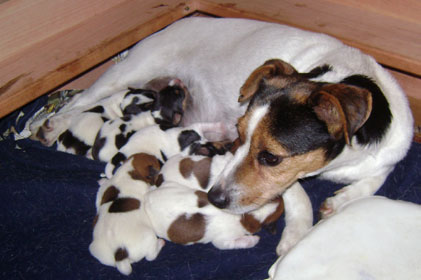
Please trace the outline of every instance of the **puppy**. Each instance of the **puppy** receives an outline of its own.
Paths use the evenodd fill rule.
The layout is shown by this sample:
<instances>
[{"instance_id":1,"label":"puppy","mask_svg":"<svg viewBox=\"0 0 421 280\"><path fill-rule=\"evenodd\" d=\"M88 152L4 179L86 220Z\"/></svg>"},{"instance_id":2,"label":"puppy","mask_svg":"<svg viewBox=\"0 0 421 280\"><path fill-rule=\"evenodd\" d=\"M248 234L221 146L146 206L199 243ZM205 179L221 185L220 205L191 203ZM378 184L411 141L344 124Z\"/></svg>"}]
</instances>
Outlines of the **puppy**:
<instances>
[{"instance_id":1,"label":"puppy","mask_svg":"<svg viewBox=\"0 0 421 280\"><path fill-rule=\"evenodd\" d=\"M270 280L287 279L305 280L304 279L324 280L379 279L421 279L421 269L418 265L421 261L421 244L418 239L421 234L421 206L416 204L403 201L387 199L383 197L375 196L355 200L340 208L336 215L316 225L306 237L283 258L279 258L269 271Z\"/></svg>"},{"instance_id":2,"label":"puppy","mask_svg":"<svg viewBox=\"0 0 421 280\"><path fill-rule=\"evenodd\" d=\"M123 112L135 112L137 113L147 109L149 104L154 100L147 96L151 96L150 92L137 90L137 92L131 89L127 91L122 91L102 100L95 106L77 115L66 121L70 122L69 128L58 137L57 146L57 150L69 153L86 156L89 158L96 158L92 153L92 147L96 140L97 135L104 123L109 122L115 119L123 116ZM142 121L137 121L144 123L151 123L152 121L147 118L147 116L142 116ZM51 143L43 143L47 145Z\"/></svg>"},{"instance_id":3,"label":"puppy","mask_svg":"<svg viewBox=\"0 0 421 280\"><path fill-rule=\"evenodd\" d=\"M130 274L132 270L131 263L137 262L144 258L150 261L156 258L165 243L162 239L158 239L155 234L148 219L143 210L144 195L149 190L150 184L153 184L161 166L160 162L153 156L146 154L135 154L126 161L117 171L111 180L104 179L100 180L100 186L96 200L97 214L94 225L93 236L93 240L89 247L90 253L103 264L117 267L120 272L126 275Z\"/></svg>"},{"instance_id":4,"label":"puppy","mask_svg":"<svg viewBox=\"0 0 421 280\"><path fill-rule=\"evenodd\" d=\"M158 125L149 126L139 130L131 136L130 140L115 154L107 164L105 169L105 173L108 178L111 178L114 170L120 163L130 156L137 153L144 152L153 155L162 161L166 161L168 158L181 152L190 153L188 147L194 143L201 142L206 142L205 136L208 131L219 131L222 138L225 133L225 126L221 123L197 123L188 127L177 127L164 130Z\"/></svg>"},{"instance_id":5,"label":"puppy","mask_svg":"<svg viewBox=\"0 0 421 280\"><path fill-rule=\"evenodd\" d=\"M285 201L286 225L277 253L284 254L305 234L312 224L312 213L308 198L296 179L313 175L319 175L349 185L334 197L327 200L322 209L324 216L333 214L339 206L350 199L373 194L382 184L396 163L404 157L411 143L413 120L404 93L392 76L371 58L331 37L277 24L241 19L188 18L177 22L162 31L147 38L135 46L125 60L111 68L84 94L71 102L41 127L34 125L31 129L35 134L39 130L47 142L52 141L67 128L66 119L95 103L100 99L133 84L144 84L153 77L175 75L185 82L191 94L191 105L183 116L182 125L188 125L194 122L223 121L228 128L230 139L234 140L238 136L235 126L240 116L238 131L243 143L208 197L212 203L235 213L243 213L259 207L274 196L282 194ZM327 64L331 70L311 78L296 73L305 73ZM273 61L261 67L262 63L277 57L291 66ZM240 101L238 93L243 84Z\"/></svg>"},{"instance_id":6,"label":"puppy","mask_svg":"<svg viewBox=\"0 0 421 280\"><path fill-rule=\"evenodd\" d=\"M149 90L135 89L130 89L122 103L123 113L123 117L107 121L103 124L96 137L92 150L92 155L94 159L107 162L116 154L121 147L125 145L131 136L140 129L155 124L159 124L162 129L167 129L173 127L178 126L181 121L184 112L185 102L188 95L187 90L180 80L176 79L171 79L165 87L157 92ZM143 102L139 105L139 94L147 96L151 98L151 102ZM154 79L151 83L155 86L156 81L162 83L168 79L160 78L162 79ZM146 87L151 87L151 84Z\"/></svg>"},{"instance_id":7,"label":"puppy","mask_svg":"<svg viewBox=\"0 0 421 280\"><path fill-rule=\"evenodd\" d=\"M170 181L164 181L158 188L149 192L145 195L145 211L149 218L155 232L159 237L179 244L188 245L198 243L212 243L217 249L229 249L250 248L256 245L259 240L259 236L251 235L260 230L262 224L271 223L277 219L272 216L280 217L277 215L282 212L284 208L278 208L279 203L269 203L250 214L240 215L236 215L228 213L217 208L209 203L206 192L201 191Z\"/></svg>"}]
</instances>

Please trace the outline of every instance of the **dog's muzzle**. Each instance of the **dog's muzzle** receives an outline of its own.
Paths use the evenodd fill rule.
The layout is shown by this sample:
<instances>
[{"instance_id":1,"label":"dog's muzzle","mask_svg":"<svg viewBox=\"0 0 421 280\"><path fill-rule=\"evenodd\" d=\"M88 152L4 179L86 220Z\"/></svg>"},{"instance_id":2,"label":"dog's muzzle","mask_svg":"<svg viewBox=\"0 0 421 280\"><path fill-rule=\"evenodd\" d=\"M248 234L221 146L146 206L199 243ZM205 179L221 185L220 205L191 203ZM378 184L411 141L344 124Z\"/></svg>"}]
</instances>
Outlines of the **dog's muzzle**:
<instances>
[{"instance_id":1,"label":"dog's muzzle","mask_svg":"<svg viewBox=\"0 0 421 280\"><path fill-rule=\"evenodd\" d=\"M230 203L230 198L222 188L223 187L220 184L214 185L208 193L208 199L210 203L211 203L218 208L223 209L227 208Z\"/></svg>"}]
</instances>

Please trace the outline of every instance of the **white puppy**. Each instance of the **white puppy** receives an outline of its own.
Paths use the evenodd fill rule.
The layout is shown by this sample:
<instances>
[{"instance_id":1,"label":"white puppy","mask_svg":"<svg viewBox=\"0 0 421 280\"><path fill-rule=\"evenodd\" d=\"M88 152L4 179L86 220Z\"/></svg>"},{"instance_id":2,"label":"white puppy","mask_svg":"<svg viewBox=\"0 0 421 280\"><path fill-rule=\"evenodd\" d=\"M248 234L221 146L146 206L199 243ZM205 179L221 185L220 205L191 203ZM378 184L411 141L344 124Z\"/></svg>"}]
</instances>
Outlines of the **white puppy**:
<instances>
[{"instance_id":1,"label":"white puppy","mask_svg":"<svg viewBox=\"0 0 421 280\"><path fill-rule=\"evenodd\" d=\"M285 256L278 259L269 271L270 279L275 280L305 280L309 279L316 280L352 280L356 279L373 280L421 279L421 244L420 240L421 232L421 206L408 202L392 200L376 196L353 201L339 210L337 214L317 224L304 239Z\"/></svg>"},{"instance_id":2,"label":"white puppy","mask_svg":"<svg viewBox=\"0 0 421 280\"><path fill-rule=\"evenodd\" d=\"M155 179L158 174L161 164L155 157L145 154L136 154L131 157L119 168L114 176L110 180L104 179L99 181L100 187L98 191L96 200L97 214L94 225L93 236L93 240L89 247L90 253L103 264L117 267L120 272L127 275L132 271L131 264L145 258L150 261L155 259L158 254L165 243L162 239L158 239L151 227L151 223L143 210L143 200L145 193L149 190L150 184L154 183Z\"/></svg>"}]
</instances>

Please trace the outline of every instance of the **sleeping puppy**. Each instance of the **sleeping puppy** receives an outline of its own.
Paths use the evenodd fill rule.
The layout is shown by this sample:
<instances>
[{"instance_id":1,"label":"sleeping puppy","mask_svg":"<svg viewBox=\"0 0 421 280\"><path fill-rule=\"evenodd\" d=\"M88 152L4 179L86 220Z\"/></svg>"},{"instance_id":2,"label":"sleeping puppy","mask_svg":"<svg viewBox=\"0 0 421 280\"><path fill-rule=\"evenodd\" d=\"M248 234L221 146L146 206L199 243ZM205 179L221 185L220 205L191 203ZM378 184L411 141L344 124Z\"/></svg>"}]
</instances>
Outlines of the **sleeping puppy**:
<instances>
[{"instance_id":1,"label":"sleeping puppy","mask_svg":"<svg viewBox=\"0 0 421 280\"><path fill-rule=\"evenodd\" d=\"M188 97L188 92L186 88L180 80L173 78L168 81L168 85L156 92L155 91L138 89L130 89L122 103L122 107L123 117L107 121L103 124L96 137L92 150L92 157L97 160L108 162L118 151L121 147L125 145L133 134L140 129L155 124L159 124L162 129L167 129L173 127L178 126L182 118ZM152 85L156 88L158 87L154 84L159 81L161 85L168 78L155 79L147 85L149 89ZM139 94L150 98L151 102L143 102L139 105Z\"/></svg>"},{"instance_id":2,"label":"sleeping puppy","mask_svg":"<svg viewBox=\"0 0 421 280\"><path fill-rule=\"evenodd\" d=\"M262 225L273 223L283 211L283 205L281 202L269 203L262 207L252 213L241 215L230 214L217 208L208 202L206 192L201 191L172 181L164 181L159 188L152 190L145 195L145 211L151 222L153 228L158 237L180 244L187 245L198 243L212 243L217 249L229 249L250 248L256 245L259 240L259 236L252 235L261 229Z\"/></svg>"},{"instance_id":3,"label":"sleeping puppy","mask_svg":"<svg viewBox=\"0 0 421 280\"><path fill-rule=\"evenodd\" d=\"M144 195L149 190L150 184L153 184L162 164L154 157L150 155L140 153L132 156L118 169L116 173L110 180L102 179L99 182L100 186L96 200L97 214L94 225L93 236L93 240L89 247L90 253L103 264L117 267L120 272L127 275L132 272L131 263L137 262L144 258L150 261L156 258L165 243L162 239L158 239L151 227L151 224L143 210Z\"/></svg>"},{"instance_id":4,"label":"sleeping puppy","mask_svg":"<svg viewBox=\"0 0 421 280\"><path fill-rule=\"evenodd\" d=\"M213 134L217 132L223 138L225 134L225 126L221 123L197 123L188 127L176 127L164 130L158 125L149 126L141 129L131 136L129 141L123 146L117 152L106 165L105 173L108 178L111 178L114 170L123 161L133 154L144 152L153 155L162 161L166 161L170 157L182 152L190 153L189 147L194 143L203 143L207 142L205 137L210 130Z\"/></svg>"},{"instance_id":5,"label":"sleeping puppy","mask_svg":"<svg viewBox=\"0 0 421 280\"><path fill-rule=\"evenodd\" d=\"M277 250L278 254L285 254L312 226L312 214L310 201L296 179L313 175L319 175L348 185L335 196L327 200L322 209L323 216L331 215L345 202L354 198L371 195L378 190L397 162L405 156L412 139L413 119L404 93L392 76L371 58L331 37L278 24L242 19L186 18L143 40L132 49L126 59L109 70L84 94L71 102L42 126L38 123L30 128L35 133L40 130L47 143L56 139L67 127L66 119L84 110L102 98L131 85L145 83L153 77L175 75L185 82L191 94L191 105L183 116L182 125L189 125L195 122L223 121L228 128L230 140L234 140L238 135L235 127L239 116L238 131L242 140L242 145L209 194L210 202L234 213L243 213L257 208L275 196L282 194L285 202L286 228ZM310 79L296 73L305 73L328 64L331 70ZM264 62L277 57L292 67L273 61L263 66ZM242 86L241 97L238 103L239 90Z\"/></svg>"}]
</instances>

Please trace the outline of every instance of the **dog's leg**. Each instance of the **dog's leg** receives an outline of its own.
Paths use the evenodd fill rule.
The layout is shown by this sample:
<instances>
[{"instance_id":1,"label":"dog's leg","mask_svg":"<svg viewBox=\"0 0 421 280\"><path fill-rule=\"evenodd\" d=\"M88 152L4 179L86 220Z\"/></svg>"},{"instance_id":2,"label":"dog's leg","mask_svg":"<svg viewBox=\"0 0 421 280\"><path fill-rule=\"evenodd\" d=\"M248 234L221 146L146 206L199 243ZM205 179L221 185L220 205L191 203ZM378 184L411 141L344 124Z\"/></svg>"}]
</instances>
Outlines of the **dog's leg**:
<instances>
[{"instance_id":1,"label":"dog's leg","mask_svg":"<svg viewBox=\"0 0 421 280\"><path fill-rule=\"evenodd\" d=\"M320 211L322 218L326 218L332 215L343 205L347 202L361 197L370 196L374 194L382 185L386 179L389 172L382 175L366 178L346 186L335 192L335 196L327 198L320 208Z\"/></svg>"},{"instance_id":2,"label":"dog's leg","mask_svg":"<svg viewBox=\"0 0 421 280\"><path fill-rule=\"evenodd\" d=\"M280 256L284 256L308 231L312 227L313 221L313 215L311 202L305 191L299 182L296 182L289 188L285 192L282 197L283 197L285 210L285 229L283 230L282 237L276 249L277 254Z\"/></svg>"}]
</instances>

